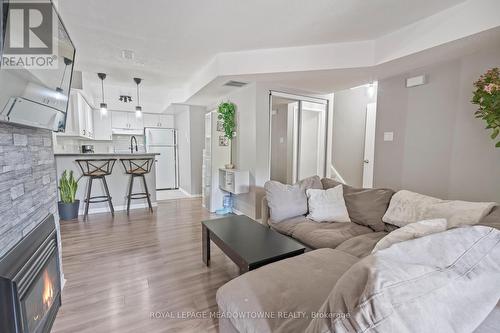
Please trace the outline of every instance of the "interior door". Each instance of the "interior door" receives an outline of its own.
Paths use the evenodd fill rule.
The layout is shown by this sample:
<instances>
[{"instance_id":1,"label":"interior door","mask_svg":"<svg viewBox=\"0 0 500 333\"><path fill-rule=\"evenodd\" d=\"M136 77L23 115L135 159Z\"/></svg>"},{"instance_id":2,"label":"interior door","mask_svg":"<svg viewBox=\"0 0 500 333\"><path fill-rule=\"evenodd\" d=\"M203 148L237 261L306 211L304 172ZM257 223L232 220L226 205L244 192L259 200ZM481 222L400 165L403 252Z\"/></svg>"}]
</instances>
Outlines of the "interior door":
<instances>
[{"instance_id":1,"label":"interior door","mask_svg":"<svg viewBox=\"0 0 500 333\"><path fill-rule=\"evenodd\" d=\"M375 143L376 117L376 103L371 103L367 105L366 112L365 139L364 155L363 168L363 188L373 188L374 163Z\"/></svg>"},{"instance_id":2,"label":"interior door","mask_svg":"<svg viewBox=\"0 0 500 333\"><path fill-rule=\"evenodd\" d=\"M156 153L160 153L156 157L156 184L157 190L170 189L174 189L178 188L176 181L177 177L176 176L176 162L175 147L162 147L156 146L154 147L150 147L149 152Z\"/></svg>"}]
</instances>

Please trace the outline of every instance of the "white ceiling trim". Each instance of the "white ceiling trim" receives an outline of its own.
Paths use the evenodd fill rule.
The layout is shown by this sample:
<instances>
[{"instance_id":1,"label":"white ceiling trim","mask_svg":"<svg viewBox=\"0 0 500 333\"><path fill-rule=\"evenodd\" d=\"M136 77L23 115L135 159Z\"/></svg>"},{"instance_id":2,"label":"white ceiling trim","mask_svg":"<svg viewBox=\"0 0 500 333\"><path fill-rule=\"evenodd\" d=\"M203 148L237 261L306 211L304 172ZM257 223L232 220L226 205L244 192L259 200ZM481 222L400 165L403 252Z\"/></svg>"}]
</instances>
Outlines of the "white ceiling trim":
<instances>
[{"instance_id":1,"label":"white ceiling trim","mask_svg":"<svg viewBox=\"0 0 500 333\"><path fill-rule=\"evenodd\" d=\"M181 102L186 101L214 80L221 76L320 70L372 67L438 46L452 41L457 40L500 26L500 0L470 0L463 3L421 20L375 40L356 42L340 43L283 48L254 50L237 52L220 53L192 78L184 90Z\"/></svg>"}]
</instances>

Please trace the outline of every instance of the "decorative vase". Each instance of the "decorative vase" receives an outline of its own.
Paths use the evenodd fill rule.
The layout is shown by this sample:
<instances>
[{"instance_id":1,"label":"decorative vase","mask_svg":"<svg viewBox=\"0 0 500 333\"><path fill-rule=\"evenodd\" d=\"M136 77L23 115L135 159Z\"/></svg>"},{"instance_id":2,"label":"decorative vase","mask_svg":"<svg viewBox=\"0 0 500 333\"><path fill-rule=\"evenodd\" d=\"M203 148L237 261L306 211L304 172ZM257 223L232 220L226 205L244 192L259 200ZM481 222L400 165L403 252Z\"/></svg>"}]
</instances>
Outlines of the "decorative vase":
<instances>
[{"instance_id":1,"label":"decorative vase","mask_svg":"<svg viewBox=\"0 0 500 333\"><path fill-rule=\"evenodd\" d=\"M70 220L74 220L78 218L79 206L80 201L76 199L74 203L68 203L58 202L58 208L60 219L63 220L69 221Z\"/></svg>"}]
</instances>

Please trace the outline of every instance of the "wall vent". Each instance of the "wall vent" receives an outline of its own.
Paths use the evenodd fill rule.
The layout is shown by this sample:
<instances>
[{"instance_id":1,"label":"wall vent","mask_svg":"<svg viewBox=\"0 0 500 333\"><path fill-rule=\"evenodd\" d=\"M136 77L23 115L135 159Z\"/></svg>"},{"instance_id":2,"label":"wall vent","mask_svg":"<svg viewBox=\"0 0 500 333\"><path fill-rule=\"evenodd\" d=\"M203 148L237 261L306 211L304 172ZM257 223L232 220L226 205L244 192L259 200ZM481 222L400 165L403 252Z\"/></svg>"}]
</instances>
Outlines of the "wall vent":
<instances>
[{"instance_id":1,"label":"wall vent","mask_svg":"<svg viewBox=\"0 0 500 333\"><path fill-rule=\"evenodd\" d=\"M230 80L231 81L226 82L224 85L224 86L237 87L242 87L248 84L249 83L243 82L242 82Z\"/></svg>"}]
</instances>

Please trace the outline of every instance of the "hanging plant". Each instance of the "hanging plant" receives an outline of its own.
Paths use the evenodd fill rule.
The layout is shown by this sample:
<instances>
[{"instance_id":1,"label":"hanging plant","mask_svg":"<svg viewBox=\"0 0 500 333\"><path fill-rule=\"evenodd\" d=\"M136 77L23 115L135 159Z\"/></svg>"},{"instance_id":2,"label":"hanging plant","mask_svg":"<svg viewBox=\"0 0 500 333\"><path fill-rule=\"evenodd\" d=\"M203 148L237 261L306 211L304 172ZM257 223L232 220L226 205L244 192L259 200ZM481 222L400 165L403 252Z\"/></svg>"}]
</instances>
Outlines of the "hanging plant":
<instances>
[{"instance_id":1,"label":"hanging plant","mask_svg":"<svg viewBox=\"0 0 500 333\"><path fill-rule=\"evenodd\" d=\"M473 85L477 88L475 89L472 101L473 104L479 105L479 109L475 113L475 117L482 119L487 123L486 129L493 131L490 136L492 140L496 140L500 133L500 72L499 68L493 68L482 75ZM500 141L498 141L495 146L500 149Z\"/></svg>"},{"instance_id":2,"label":"hanging plant","mask_svg":"<svg viewBox=\"0 0 500 333\"><path fill-rule=\"evenodd\" d=\"M235 119L236 107L234 103L228 102L222 102L218 107L218 119L222 121L224 131L224 135L230 140L232 140L234 135L235 127Z\"/></svg>"}]
</instances>

